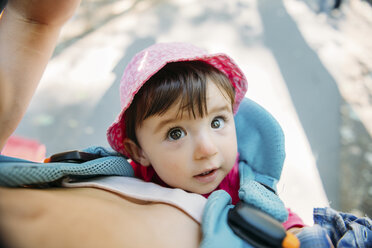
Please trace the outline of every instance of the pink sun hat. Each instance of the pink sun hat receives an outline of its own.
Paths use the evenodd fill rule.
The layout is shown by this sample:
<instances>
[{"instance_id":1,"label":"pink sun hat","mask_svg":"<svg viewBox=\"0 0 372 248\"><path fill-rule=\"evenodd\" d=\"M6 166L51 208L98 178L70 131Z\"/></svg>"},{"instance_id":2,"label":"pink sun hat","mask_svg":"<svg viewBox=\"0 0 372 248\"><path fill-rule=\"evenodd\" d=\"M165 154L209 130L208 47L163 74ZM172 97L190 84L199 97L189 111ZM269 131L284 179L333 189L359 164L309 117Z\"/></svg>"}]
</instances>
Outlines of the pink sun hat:
<instances>
[{"instance_id":1,"label":"pink sun hat","mask_svg":"<svg viewBox=\"0 0 372 248\"><path fill-rule=\"evenodd\" d=\"M120 91L121 111L113 124L107 129L107 138L109 143L112 148L123 155L128 156L128 154L125 150L123 142L126 137L126 129L124 120L125 116L125 112L130 105L135 95L145 83L156 73L168 63L172 62L191 61L203 61L215 67L226 75L235 89L235 102L233 107L234 113L236 113L240 103L244 97L247 90L247 81L243 73L231 58L224 54L209 54L203 49L187 43L158 43L147 48L136 54L125 69L120 82Z\"/></svg>"}]
</instances>

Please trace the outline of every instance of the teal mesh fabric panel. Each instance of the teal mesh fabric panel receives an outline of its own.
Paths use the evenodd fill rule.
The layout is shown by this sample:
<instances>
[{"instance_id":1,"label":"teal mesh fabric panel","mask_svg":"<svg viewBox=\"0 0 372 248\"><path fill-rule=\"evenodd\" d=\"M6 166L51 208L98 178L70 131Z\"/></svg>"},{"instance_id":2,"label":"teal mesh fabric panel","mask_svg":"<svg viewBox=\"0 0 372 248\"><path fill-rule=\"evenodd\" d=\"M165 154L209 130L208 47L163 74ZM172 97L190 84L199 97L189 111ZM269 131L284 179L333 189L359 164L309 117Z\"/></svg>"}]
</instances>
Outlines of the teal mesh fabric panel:
<instances>
[{"instance_id":1,"label":"teal mesh fabric panel","mask_svg":"<svg viewBox=\"0 0 372 248\"><path fill-rule=\"evenodd\" d=\"M96 176L101 176L105 175L110 176L127 176L132 177L134 176L134 172L131 166L125 158L114 153L110 153L103 149L96 148L89 150L90 149L84 150L105 156L105 157L100 158L79 164L77 163L36 163L24 160L4 156L0 156L0 186L16 187L25 185L40 184L52 182L67 176L91 177Z\"/></svg>"}]
</instances>

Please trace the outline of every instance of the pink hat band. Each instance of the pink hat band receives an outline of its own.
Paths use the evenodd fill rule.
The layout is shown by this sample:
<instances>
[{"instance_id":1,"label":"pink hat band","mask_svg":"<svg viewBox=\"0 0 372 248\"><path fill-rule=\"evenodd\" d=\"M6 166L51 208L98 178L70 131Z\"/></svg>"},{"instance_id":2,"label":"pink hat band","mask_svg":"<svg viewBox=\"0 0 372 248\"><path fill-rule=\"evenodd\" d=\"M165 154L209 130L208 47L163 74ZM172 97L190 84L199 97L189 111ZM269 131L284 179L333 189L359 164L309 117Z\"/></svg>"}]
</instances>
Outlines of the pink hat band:
<instances>
[{"instance_id":1,"label":"pink hat band","mask_svg":"<svg viewBox=\"0 0 372 248\"><path fill-rule=\"evenodd\" d=\"M247 81L243 73L231 58L224 54L209 54L204 50L187 43L159 43L149 47L136 54L125 69L120 82L120 91L121 111L113 124L107 129L107 138L111 147L118 152L127 156L129 155L125 150L123 142L126 137L125 125L123 120L126 109L129 107L135 95L143 85L147 81L156 73L168 63L172 62L189 61L194 61L196 60L203 61L213 66L225 74L229 79L235 89L235 103L233 107L235 114L237 111L240 103L244 97L247 90Z\"/></svg>"}]
</instances>

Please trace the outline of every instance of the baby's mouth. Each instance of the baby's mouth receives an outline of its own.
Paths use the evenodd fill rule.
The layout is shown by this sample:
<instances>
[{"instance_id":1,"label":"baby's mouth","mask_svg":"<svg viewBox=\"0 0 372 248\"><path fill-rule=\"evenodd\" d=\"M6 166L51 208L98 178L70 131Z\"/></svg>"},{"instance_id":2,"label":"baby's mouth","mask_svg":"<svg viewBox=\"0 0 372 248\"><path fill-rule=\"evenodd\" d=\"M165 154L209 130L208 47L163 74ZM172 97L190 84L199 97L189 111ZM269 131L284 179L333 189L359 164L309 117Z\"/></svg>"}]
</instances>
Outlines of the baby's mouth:
<instances>
[{"instance_id":1,"label":"baby's mouth","mask_svg":"<svg viewBox=\"0 0 372 248\"><path fill-rule=\"evenodd\" d=\"M205 184L206 183L210 183L214 181L217 178L218 174L218 168L217 168L199 174L194 176L195 179L201 183Z\"/></svg>"},{"instance_id":2,"label":"baby's mouth","mask_svg":"<svg viewBox=\"0 0 372 248\"><path fill-rule=\"evenodd\" d=\"M212 170L206 172L196 175L197 177L200 176L205 176L210 174L214 172L216 169L212 169Z\"/></svg>"}]
</instances>

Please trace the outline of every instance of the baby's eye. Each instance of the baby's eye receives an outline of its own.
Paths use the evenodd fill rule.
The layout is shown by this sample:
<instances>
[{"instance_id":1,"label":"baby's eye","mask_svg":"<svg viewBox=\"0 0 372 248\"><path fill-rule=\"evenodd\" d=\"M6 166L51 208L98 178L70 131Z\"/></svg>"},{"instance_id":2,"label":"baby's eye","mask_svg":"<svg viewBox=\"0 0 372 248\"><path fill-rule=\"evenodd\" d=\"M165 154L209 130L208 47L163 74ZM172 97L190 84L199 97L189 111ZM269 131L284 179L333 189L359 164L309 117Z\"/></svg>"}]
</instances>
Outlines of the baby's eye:
<instances>
[{"instance_id":1,"label":"baby's eye","mask_svg":"<svg viewBox=\"0 0 372 248\"><path fill-rule=\"evenodd\" d=\"M167 138L172 141L177 140L185 136L185 132L182 129L178 128L175 128L171 129L168 133Z\"/></svg>"},{"instance_id":2,"label":"baby's eye","mask_svg":"<svg viewBox=\"0 0 372 248\"><path fill-rule=\"evenodd\" d=\"M214 129L219 129L223 127L225 123L225 121L223 117L217 117L213 119L211 123L211 127Z\"/></svg>"}]
</instances>

